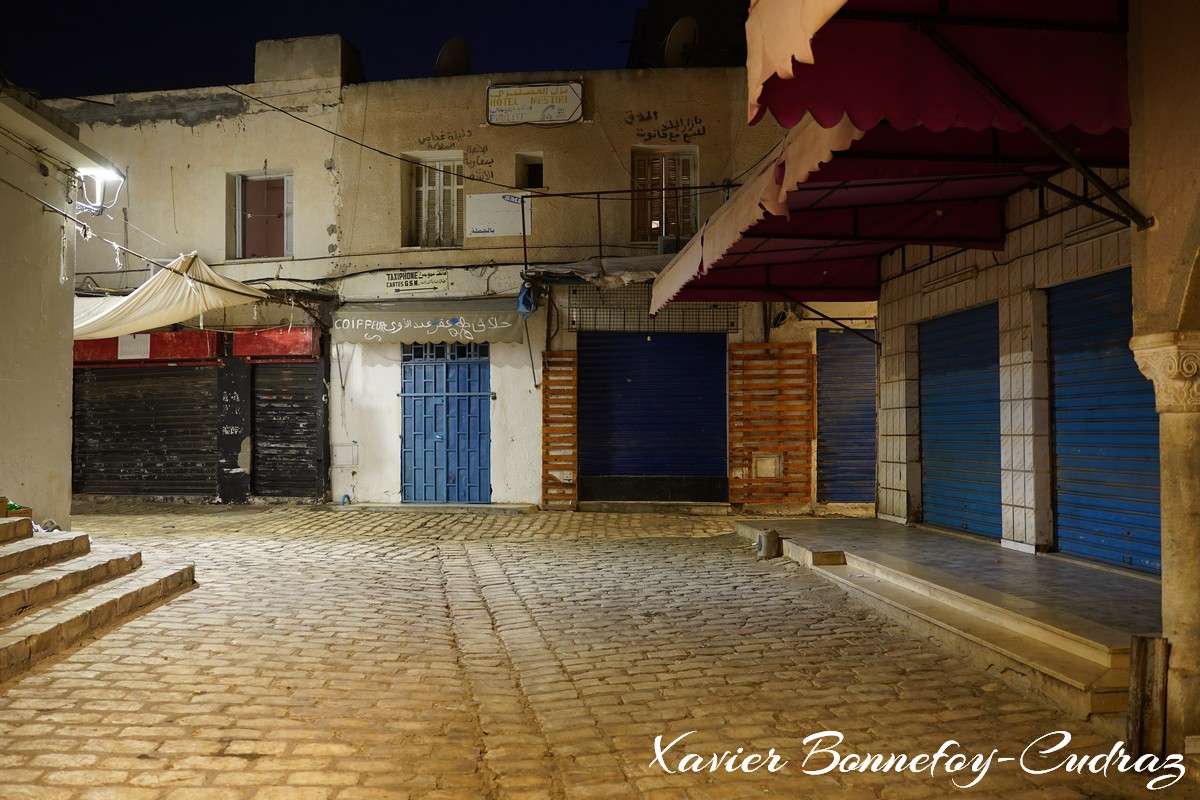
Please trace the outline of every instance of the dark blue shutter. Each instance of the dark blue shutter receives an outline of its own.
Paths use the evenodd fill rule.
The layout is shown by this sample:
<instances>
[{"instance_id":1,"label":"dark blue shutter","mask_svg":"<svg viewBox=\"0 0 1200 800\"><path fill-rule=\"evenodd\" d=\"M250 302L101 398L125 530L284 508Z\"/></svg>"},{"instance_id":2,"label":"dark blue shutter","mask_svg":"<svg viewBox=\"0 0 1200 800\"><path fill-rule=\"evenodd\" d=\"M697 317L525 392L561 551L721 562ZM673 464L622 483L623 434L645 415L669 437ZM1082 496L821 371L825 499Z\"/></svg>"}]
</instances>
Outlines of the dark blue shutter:
<instances>
[{"instance_id":1,"label":"dark blue shutter","mask_svg":"<svg viewBox=\"0 0 1200 800\"><path fill-rule=\"evenodd\" d=\"M1000 461L1000 413L998 308L995 304L922 323L919 328L920 366L920 406L923 518L929 524L995 537L1002 536Z\"/></svg>"},{"instance_id":2,"label":"dark blue shutter","mask_svg":"<svg viewBox=\"0 0 1200 800\"><path fill-rule=\"evenodd\" d=\"M817 331L817 360L818 437L817 458L818 500L826 502L874 502L876 498L876 345L861 336L842 330L822 330ZM874 330L864 330L864 334L874 337Z\"/></svg>"},{"instance_id":3,"label":"dark blue shutter","mask_svg":"<svg viewBox=\"0 0 1200 800\"><path fill-rule=\"evenodd\" d=\"M1131 272L1126 269L1049 289L1048 298L1055 490L1054 513L1058 548L1063 552L1153 572L1161 572L1160 500L1158 420L1152 383L1139 372L1128 344L1132 334Z\"/></svg>"},{"instance_id":4,"label":"dark blue shutter","mask_svg":"<svg viewBox=\"0 0 1200 800\"><path fill-rule=\"evenodd\" d=\"M579 374L579 444L581 500L640 500L723 501L728 499L727 465L726 336L722 333L629 333L583 332L578 334Z\"/></svg>"}]
</instances>

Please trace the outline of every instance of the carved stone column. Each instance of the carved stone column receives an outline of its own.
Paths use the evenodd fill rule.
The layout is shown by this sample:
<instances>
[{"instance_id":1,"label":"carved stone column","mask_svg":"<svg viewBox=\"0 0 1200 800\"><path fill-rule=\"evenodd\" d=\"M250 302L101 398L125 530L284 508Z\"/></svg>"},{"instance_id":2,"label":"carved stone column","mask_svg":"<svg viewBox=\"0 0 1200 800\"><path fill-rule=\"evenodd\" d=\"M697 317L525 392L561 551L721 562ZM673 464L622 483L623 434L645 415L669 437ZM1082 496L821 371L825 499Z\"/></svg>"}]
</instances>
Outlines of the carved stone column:
<instances>
[{"instance_id":1,"label":"carved stone column","mask_svg":"<svg viewBox=\"0 0 1200 800\"><path fill-rule=\"evenodd\" d=\"M1200 586L1200 330L1135 336L1130 344L1140 371L1154 383L1160 430L1163 635L1169 640L1170 656L1167 690L1167 752L1182 752L1186 736L1200 734L1200 594L1195 587Z\"/></svg>"},{"instance_id":2,"label":"carved stone column","mask_svg":"<svg viewBox=\"0 0 1200 800\"><path fill-rule=\"evenodd\" d=\"M1200 331L1187 331L1134 336L1130 344L1138 367L1147 378L1153 381L1156 395L1156 407L1159 413L1200 413Z\"/></svg>"}]
</instances>

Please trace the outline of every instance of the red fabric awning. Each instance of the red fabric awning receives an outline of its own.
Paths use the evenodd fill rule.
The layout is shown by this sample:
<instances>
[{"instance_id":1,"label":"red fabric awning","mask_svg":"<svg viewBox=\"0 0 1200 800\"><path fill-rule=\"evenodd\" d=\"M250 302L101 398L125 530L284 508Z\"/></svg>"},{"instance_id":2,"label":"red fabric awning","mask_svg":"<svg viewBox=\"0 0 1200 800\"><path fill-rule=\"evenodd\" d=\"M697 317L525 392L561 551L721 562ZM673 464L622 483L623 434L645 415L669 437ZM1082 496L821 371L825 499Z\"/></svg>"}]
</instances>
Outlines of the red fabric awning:
<instances>
[{"instance_id":1,"label":"red fabric awning","mask_svg":"<svg viewBox=\"0 0 1200 800\"><path fill-rule=\"evenodd\" d=\"M692 241L656 280L653 311L672 300L869 300L878 297L880 255L909 243L999 250L1004 244L1004 200L1012 192L1067 168L1060 154L1027 124L1031 119L1089 167L1123 167L1129 162L1124 21L1120 0L850 0L811 40L813 64L791 61L795 78L767 77L754 98L790 130L789 139L816 137L828 126L851 126L859 135L813 167L785 175L778 162L769 164L754 181L771 183L787 200L777 205L733 203L717 212L727 229L736 220L741 229L719 249ZM793 0L758 0L751 17L764 5ZM975 70L996 85L986 86Z\"/></svg>"},{"instance_id":2,"label":"red fabric awning","mask_svg":"<svg viewBox=\"0 0 1200 800\"><path fill-rule=\"evenodd\" d=\"M884 120L900 131L918 126L934 132L953 129L1021 131L1022 121L953 60L925 30L944 37L1052 132L1072 126L1086 133L1100 134L1113 128L1128 129L1130 117L1126 77L1124 20L1119 0L948 0L852 0L812 38L812 64L796 64L793 80L774 75L766 79L757 95L757 118L768 109L784 127L791 127L808 113L825 126L846 117L864 131Z\"/></svg>"}]
</instances>

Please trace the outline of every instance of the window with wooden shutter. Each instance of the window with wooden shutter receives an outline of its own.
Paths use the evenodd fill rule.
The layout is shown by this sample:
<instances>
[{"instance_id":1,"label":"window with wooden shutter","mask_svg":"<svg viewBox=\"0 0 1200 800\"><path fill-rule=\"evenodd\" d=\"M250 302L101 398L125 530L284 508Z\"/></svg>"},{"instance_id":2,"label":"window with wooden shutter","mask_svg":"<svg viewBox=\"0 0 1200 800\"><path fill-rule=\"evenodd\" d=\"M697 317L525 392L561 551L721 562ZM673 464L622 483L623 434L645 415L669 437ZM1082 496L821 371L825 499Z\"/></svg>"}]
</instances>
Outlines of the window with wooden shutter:
<instances>
[{"instance_id":1,"label":"window with wooden shutter","mask_svg":"<svg viewBox=\"0 0 1200 800\"><path fill-rule=\"evenodd\" d=\"M653 241L665 237L689 237L696 232L696 199L695 188L697 181L696 154L691 151L648 151L634 150L632 158L632 202L631 239L635 241Z\"/></svg>"},{"instance_id":2,"label":"window with wooden shutter","mask_svg":"<svg viewBox=\"0 0 1200 800\"><path fill-rule=\"evenodd\" d=\"M424 160L413 168L413 219L412 234L408 241L409 246L430 247L462 246L465 227L465 205L463 169L462 158Z\"/></svg>"}]
</instances>

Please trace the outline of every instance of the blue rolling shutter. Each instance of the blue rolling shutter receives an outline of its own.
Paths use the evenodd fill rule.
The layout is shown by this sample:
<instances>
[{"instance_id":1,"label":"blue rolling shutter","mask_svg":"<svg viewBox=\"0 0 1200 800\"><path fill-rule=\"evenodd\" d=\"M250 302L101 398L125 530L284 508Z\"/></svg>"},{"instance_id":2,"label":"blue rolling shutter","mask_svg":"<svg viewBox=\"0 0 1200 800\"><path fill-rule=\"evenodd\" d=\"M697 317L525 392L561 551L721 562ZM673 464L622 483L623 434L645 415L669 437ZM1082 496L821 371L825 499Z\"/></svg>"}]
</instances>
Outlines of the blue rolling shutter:
<instances>
[{"instance_id":1,"label":"blue rolling shutter","mask_svg":"<svg viewBox=\"0 0 1200 800\"><path fill-rule=\"evenodd\" d=\"M1160 499L1158 423L1153 386L1138 370L1128 345L1132 332L1131 276L1126 269L1056 287L1047 292L1049 325L1055 489L1054 508L1057 543L1060 551L1156 573L1161 571Z\"/></svg>"},{"instance_id":2,"label":"blue rolling shutter","mask_svg":"<svg viewBox=\"0 0 1200 800\"><path fill-rule=\"evenodd\" d=\"M826 502L874 502L876 498L876 345L861 336L841 330L821 330L817 332L817 471L818 483L818 500ZM874 330L865 330L866 335L873 336Z\"/></svg>"},{"instance_id":3,"label":"blue rolling shutter","mask_svg":"<svg viewBox=\"0 0 1200 800\"><path fill-rule=\"evenodd\" d=\"M728 499L727 457L726 338L724 333L632 333L584 332L578 333L580 490L582 500L644 500L723 501Z\"/></svg>"},{"instance_id":4,"label":"blue rolling shutter","mask_svg":"<svg viewBox=\"0 0 1200 800\"><path fill-rule=\"evenodd\" d=\"M925 523L993 537L1002 536L1000 461L1000 413L998 308L995 304L922 323L919 329L920 365L920 416L922 464L922 503Z\"/></svg>"}]
</instances>

